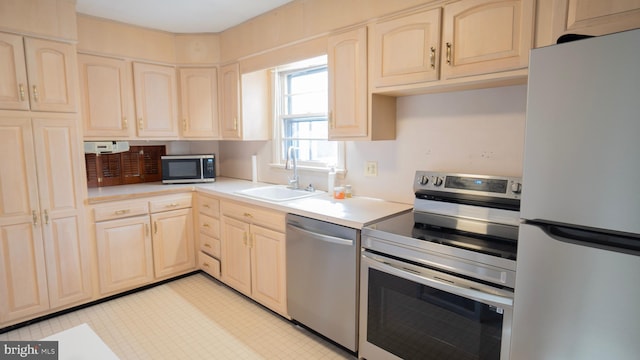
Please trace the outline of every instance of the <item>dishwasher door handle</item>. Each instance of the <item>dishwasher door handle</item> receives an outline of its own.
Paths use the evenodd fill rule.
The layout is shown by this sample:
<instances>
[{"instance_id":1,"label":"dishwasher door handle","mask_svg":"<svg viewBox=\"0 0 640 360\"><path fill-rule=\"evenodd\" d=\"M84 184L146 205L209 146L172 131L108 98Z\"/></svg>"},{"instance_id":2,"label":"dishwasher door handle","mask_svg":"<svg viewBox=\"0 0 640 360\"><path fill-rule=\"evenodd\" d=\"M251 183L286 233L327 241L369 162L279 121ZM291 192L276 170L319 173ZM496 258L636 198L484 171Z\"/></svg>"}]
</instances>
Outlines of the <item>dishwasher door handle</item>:
<instances>
[{"instance_id":1,"label":"dishwasher door handle","mask_svg":"<svg viewBox=\"0 0 640 360\"><path fill-rule=\"evenodd\" d=\"M299 227L292 224L287 224L287 227L293 230L303 234L310 237L326 242L334 243L339 245L352 246L354 245L354 241L352 240L326 235L307 230Z\"/></svg>"}]
</instances>

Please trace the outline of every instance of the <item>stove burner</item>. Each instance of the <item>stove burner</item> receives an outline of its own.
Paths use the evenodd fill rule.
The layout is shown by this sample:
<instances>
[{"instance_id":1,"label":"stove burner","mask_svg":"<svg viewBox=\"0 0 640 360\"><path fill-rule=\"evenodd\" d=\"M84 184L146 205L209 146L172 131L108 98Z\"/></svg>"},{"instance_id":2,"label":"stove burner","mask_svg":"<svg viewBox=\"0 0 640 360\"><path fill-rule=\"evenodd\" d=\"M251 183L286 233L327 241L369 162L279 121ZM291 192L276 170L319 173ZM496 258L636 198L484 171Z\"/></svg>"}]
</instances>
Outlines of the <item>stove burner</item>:
<instances>
[{"instance_id":1,"label":"stove burner","mask_svg":"<svg viewBox=\"0 0 640 360\"><path fill-rule=\"evenodd\" d=\"M412 232L412 237L421 240L462 249L516 261L517 242L509 239L505 239L491 236L482 235L421 223L415 223Z\"/></svg>"}]
</instances>

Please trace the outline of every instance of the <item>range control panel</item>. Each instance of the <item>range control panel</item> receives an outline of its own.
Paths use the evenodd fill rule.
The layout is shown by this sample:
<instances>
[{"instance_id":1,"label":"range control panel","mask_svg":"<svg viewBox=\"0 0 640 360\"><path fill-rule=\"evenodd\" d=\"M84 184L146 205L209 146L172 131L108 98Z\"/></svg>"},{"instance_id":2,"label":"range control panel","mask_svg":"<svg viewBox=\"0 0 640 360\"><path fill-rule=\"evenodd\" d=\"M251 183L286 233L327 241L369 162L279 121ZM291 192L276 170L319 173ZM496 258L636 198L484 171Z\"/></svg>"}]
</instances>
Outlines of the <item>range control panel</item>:
<instances>
[{"instance_id":1,"label":"range control panel","mask_svg":"<svg viewBox=\"0 0 640 360\"><path fill-rule=\"evenodd\" d=\"M472 194L485 196L509 198L510 199L520 199L520 195L522 190L522 179L518 177L507 177L484 175L443 173L427 171L417 171L414 182L414 194L423 191L431 191L457 193Z\"/></svg>"}]
</instances>

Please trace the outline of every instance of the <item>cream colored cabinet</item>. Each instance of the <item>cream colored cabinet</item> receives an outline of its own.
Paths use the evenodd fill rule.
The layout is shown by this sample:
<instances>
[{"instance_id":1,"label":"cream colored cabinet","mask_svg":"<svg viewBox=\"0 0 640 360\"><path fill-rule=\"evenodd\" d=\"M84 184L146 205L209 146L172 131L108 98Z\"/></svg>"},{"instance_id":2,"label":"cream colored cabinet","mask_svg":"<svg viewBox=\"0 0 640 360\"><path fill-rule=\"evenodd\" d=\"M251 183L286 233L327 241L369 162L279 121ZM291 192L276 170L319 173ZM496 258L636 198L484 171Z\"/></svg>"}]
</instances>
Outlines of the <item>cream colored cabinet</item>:
<instances>
[{"instance_id":1,"label":"cream colored cabinet","mask_svg":"<svg viewBox=\"0 0 640 360\"><path fill-rule=\"evenodd\" d=\"M372 57L370 63L371 68L372 86L376 88L382 88L388 86L412 84L438 80L439 76L440 60L439 62L440 49L441 7L420 12L375 23L371 27L371 34L370 53Z\"/></svg>"},{"instance_id":2,"label":"cream colored cabinet","mask_svg":"<svg viewBox=\"0 0 640 360\"><path fill-rule=\"evenodd\" d=\"M445 5L443 13L443 26L441 60L441 79L452 79L472 75L479 75L527 68L529 51L533 45L533 24L535 8L535 0L464 0Z\"/></svg>"},{"instance_id":3,"label":"cream colored cabinet","mask_svg":"<svg viewBox=\"0 0 640 360\"><path fill-rule=\"evenodd\" d=\"M221 205L222 219L222 281L232 287L282 315L287 317L286 292L285 225L285 214L265 209L251 207L236 203L223 201Z\"/></svg>"},{"instance_id":4,"label":"cream colored cabinet","mask_svg":"<svg viewBox=\"0 0 640 360\"><path fill-rule=\"evenodd\" d=\"M193 222L191 212L191 193L187 194L162 196L146 199L113 202L93 206L93 212L101 295L109 295L142 286L158 280L181 274L195 269L195 253L193 235Z\"/></svg>"},{"instance_id":5,"label":"cream colored cabinet","mask_svg":"<svg viewBox=\"0 0 640 360\"><path fill-rule=\"evenodd\" d=\"M329 124L328 139L333 140L389 140L395 138L396 99L393 97L369 93L367 85L367 29L363 27L351 31L330 36L328 40L328 64L329 86L328 90L329 102Z\"/></svg>"},{"instance_id":6,"label":"cream colored cabinet","mask_svg":"<svg viewBox=\"0 0 640 360\"><path fill-rule=\"evenodd\" d=\"M622 31L640 28L640 0L611 0L607 1L595 0L549 0L538 2L538 17L536 27L536 47L555 44L559 36L567 33L593 35L597 36Z\"/></svg>"},{"instance_id":7,"label":"cream colored cabinet","mask_svg":"<svg viewBox=\"0 0 640 360\"><path fill-rule=\"evenodd\" d=\"M128 138L133 135L136 123L133 113L133 104L131 70L131 64L125 60L84 54L78 54L78 61L81 95L81 111L84 127L84 137L98 139L117 139Z\"/></svg>"},{"instance_id":8,"label":"cream colored cabinet","mask_svg":"<svg viewBox=\"0 0 640 360\"><path fill-rule=\"evenodd\" d=\"M91 295L90 250L86 241L83 202L76 189L84 186L79 147L79 139L74 119L61 115L38 115L14 112L0 114L0 152L11 155L0 158L0 218L0 323L4 325L24 320L52 309L57 309L89 299Z\"/></svg>"},{"instance_id":9,"label":"cream colored cabinet","mask_svg":"<svg viewBox=\"0 0 640 360\"><path fill-rule=\"evenodd\" d=\"M3 65L0 70L0 109L26 110L56 112L77 112L75 68L76 70L76 54L73 46L68 44L7 34L0 34L0 59Z\"/></svg>"},{"instance_id":10,"label":"cream colored cabinet","mask_svg":"<svg viewBox=\"0 0 640 360\"><path fill-rule=\"evenodd\" d=\"M152 229L154 271L156 279L165 278L187 272L195 269L195 253L193 231L194 226L191 206L192 194L176 196L150 201Z\"/></svg>"},{"instance_id":11,"label":"cream colored cabinet","mask_svg":"<svg viewBox=\"0 0 640 360\"><path fill-rule=\"evenodd\" d=\"M153 259L149 216L145 214L141 216L128 217L120 219L99 222L95 224L100 290L100 295L108 295L131 289L148 284L153 280ZM121 205L121 209L114 212L122 211L123 213L127 211L127 205Z\"/></svg>"},{"instance_id":12,"label":"cream colored cabinet","mask_svg":"<svg viewBox=\"0 0 640 360\"><path fill-rule=\"evenodd\" d=\"M198 217L197 224L197 234L199 242L198 264L200 269L219 280L221 275L220 264L221 255L220 226L220 207L218 198L203 194L199 194L197 198Z\"/></svg>"},{"instance_id":13,"label":"cream colored cabinet","mask_svg":"<svg viewBox=\"0 0 640 360\"><path fill-rule=\"evenodd\" d=\"M235 63L220 67L220 102L221 130L223 139L241 139L241 123L239 118L240 114L240 75L239 64Z\"/></svg>"},{"instance_id":14,"label":"cream colored cabinet","mask_svg":"<svg viewBox=\"0 0 640 360\"><path fill-rule=\"evenodd\" d=\"M220 137L220 129L218 107L218 85L217 68L212 67L210 68L183 68L179 69L181 114L180 119L181 131L182 137L186 138L207 139L216 139Z\"/></svg>"},{"instance_id":15,"label":"cream colored cabinet","mask_svg":"<svg viewBox=\"0 0 640 360\"><path fill-rule=\"evenodd\" d=\"M137 133L140 138L151 138L174 139L178 137L178 121L176 71L174 67L162 65L133 62L134 90Z\"/></svg>"}]
</instances>

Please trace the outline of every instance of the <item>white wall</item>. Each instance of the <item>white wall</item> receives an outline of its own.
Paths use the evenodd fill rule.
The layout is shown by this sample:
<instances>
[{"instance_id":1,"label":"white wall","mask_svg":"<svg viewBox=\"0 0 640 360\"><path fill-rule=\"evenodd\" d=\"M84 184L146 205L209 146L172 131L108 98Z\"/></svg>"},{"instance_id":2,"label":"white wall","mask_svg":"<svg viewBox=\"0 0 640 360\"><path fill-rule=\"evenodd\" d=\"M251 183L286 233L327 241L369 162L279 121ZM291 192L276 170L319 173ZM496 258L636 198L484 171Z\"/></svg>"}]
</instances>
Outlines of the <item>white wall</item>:
<instances>
[{"instance_id":1,"label":"white wall","mask_svg":"<svg viewBox=\"0 0 640 360\"><path fill-rule=\"evenodd\" d=\"M391 201L413 203L412 181L416 170L446 171L475 174L521 176L524 139L524 127L526 100L526 85L506 87L403 97L397 99L397 137L394 141L347 142L347 172L345 177L337 180L343 184L351 184L355 195L376 197ZM258 175L260 181L284 184L290 172L270 167L272 142L223 142L219 143L219 162L222 176L251 179L251 155L257 154L259 166ZM326 190L326 174L301 172L301 185L311 183L321 189ZM367 160L378 162L378 177L364 177L364 167Z\"/></svg>"}]
</instances>

